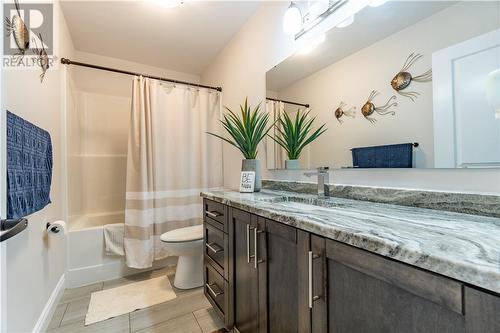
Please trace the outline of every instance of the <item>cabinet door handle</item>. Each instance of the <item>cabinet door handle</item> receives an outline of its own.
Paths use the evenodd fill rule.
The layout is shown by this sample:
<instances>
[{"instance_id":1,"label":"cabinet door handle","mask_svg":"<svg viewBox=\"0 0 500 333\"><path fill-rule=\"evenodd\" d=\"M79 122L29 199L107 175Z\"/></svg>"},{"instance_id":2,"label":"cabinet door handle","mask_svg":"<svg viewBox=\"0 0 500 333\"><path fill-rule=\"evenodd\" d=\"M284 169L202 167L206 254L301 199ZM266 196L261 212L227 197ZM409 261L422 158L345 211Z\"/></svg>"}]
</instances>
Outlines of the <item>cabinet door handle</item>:
<instances>
[{"instance_id":1,"label":"cabinet door handle","mask_svg":"<svg viewBox=\"0 0 500 333\"><path fill-rule=\"evenodd\" d=\"M216 218L222 215L222 214L216 211L206 211L206 215L210 216L208 217Z\"/></svg>"},{"instance_id":2,"label":"cabinet door handle","mask_svg":"<svg viewBox=\"0 0 500 333\"><path fill-rule=\"evenodd\" d=\"M218 245L215 243L206 243L206 247L210 250L215 254L216 254L223 251L223 248Z\"/></svg>"},{"instance_id":3,"label":"cabinet door handle","mask_svg":"<svg viewBox=\"0 0 500 333\"><path fill-rule=\"evenodd\" d=\"M217 285L215 283L209 284L207 282L206 286L209 291L213 296L215 299L218 296L223 294L225 292L221 291L215 291L212 287L214 286L218 288L216 289L219 289Z\"/></svg>"},{"instance_id":4,"label":"cabinet door handle","mask_svg":"<svg viewBox=\"0 0 500 333\"><path fill-rule=\"evenodd\" d=\"M264 231L261 231L256 228L254 228L254 268L257 269L258 264L263 262L263 260L259 260L258 253L258 234L262 233Z\"/></svg>"},{"instance_id":5,"label":"cabinet door handle","mask_svg":"<svg viewBox=\"0 0 500 333\"><path fill-rule=\"evenodd\" d=\"M319 299L321 297L317 296L313 296L313 259L319 258L320 256L315 254L314 255L312 251L309 251L308 254L308 294L309 308L313 309L313 302Z\"/></svg>"},{"instance_id":6,"label":"cabinet door handle","mask_svg":"<svg viewBox=\"0 0 500 333\"><path fill-rule=\"evenodd\" d=\"M250 263L250 260L253 256L250 255L250 230L255 229L255 228L249 226L251 225L247 224L246 227L246 241L247 259L247 263Z\"/></svg>"}]
</instances>

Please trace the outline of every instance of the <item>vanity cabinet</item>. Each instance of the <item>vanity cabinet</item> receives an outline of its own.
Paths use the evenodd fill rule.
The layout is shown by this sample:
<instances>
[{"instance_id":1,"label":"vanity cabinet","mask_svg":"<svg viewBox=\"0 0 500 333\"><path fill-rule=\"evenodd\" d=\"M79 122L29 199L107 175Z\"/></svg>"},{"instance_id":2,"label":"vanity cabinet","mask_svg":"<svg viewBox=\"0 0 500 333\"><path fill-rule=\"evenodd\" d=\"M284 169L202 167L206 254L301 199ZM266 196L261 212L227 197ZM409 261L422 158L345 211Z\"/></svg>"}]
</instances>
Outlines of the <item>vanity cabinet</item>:
<instances>
[{"instance_id":1,"label":"vanity cabinet","mask_svg":"<svg viewBox=\"0 0 500 333\"><path fill-rule=\"evenodd\" d=\"M273 332L277 333L298 332L298 320L296 316L298 312L298 278L297 255L297 229L253 215L237 209L231 208L230 213L229 235L233 235L230 249L234 254L233 260L234 264L233 286L234 290L234 326L240 333L253 332Z\"/></svg>"},{"instance_id":2,"label":"vanity cabinet","mask_svg":"<svg viewBox=\"0 0 500 333\"><path fill-rule=\"evenodd\" d=\"M333 240L325 240L326 272L325 278L327 287L326 306L316 311L321 322L328 321L328 332L382 332L386 333L395 332L425 332L456 333L465 332L465 318L462 306L462 284L452 280L368 252Z\"/></svg>"},{"instance_id":3,"label":"vanity cabinet","mask_svg":"<svg viewBox=\"0 0 500 333\"><path fill-rule=\"evenodd\" d=\"M217 229L222 233L224 256L214 258L211 252L205 254L205 266L206 286L205 294L225 321L227 327L242 333L327 333L350 333L363 332L378 333L446 332L461 333L500 333L500 299L498 295L477 289L455 280L348 245L231 207L205 205L205 209L214 207L224 212L225 217ZM214 236L210 216L205 216L208 226L206 236L218 245L222 236Z\"/></svg>"},{"instance_id":4,"label":"vanity cabinet","mask_svg":"<svg viewBox=\"0 0 500 333\"><path fill-rule=\"evenodd\" d=\"M256 242L252 242L252 235L257 227L258 217L249 213L236 209L230 208L229 232L231 239L229 249L232 254L231 270L234 272L229 284L234 291L234 302L232 307L234 322L234 327L243 333L250 332L259 332L259 327L264 325L264 319L259 316L259 267L255 268L252 261L255 250L254 246Z\"/></svg>"},{"instance_id":5,"label":"vanity cabinet","mask_svg":"<svg viewBox=\"0 0 500 333\"><path fill-rule=\"evenodd\" d=\"M229 277L231 273L230 266L230 258L228 229L229 207L213 201L207 200L203 200L203 215L204 237L203 243L204 255L203 259L204 265L203 269L204 279L204 294L215 310L222 319L226 327L230 327L233 325L232 312L232 306L233 302L232 295L232 289L229 281L234 279Z\"/></svg>"},{"instance_id":6,"label":"vanity cabinet","mask_svg":"<svg viewBox=\"0 0 500 333\"><path fill-rule=\"evenodd\" d=\"M465 301L464 304L466 316L466 332L496 333L500 332L500 297L469 287L464 287L464 297Z\"/></svg>"}]
</instances>

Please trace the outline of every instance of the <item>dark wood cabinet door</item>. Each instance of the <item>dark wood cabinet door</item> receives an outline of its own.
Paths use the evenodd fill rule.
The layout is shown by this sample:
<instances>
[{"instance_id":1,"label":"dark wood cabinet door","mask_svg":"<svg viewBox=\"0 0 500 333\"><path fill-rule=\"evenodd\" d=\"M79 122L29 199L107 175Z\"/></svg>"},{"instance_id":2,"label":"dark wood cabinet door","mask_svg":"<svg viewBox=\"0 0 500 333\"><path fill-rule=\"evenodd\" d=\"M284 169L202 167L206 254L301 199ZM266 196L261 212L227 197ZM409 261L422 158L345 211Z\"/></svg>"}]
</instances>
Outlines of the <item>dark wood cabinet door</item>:
<instances>
[{"instance_id":1,"label":"dark wood cabinet door","mask_svg":"<svg viewBox=\"0 0 500 333\"><path fill-rule=\"evenodd\" d=\"M327 289L326 266L325 238L299 230L297 235L298 239L298 249L297 254L299 277L298 286L299 293L298 310L298 333L326 333L328 329L327 324L328 315L327 310Z\"/></svg>"},{"instance_id":2,"label":"dark wood cabinet door","mask_svg":"<svg viewBox=\"0 0 500 333\"><path fill-rule=\"evenodd\" d=\"M496 333L500 332L500 297L495 295L467 287L464 288L466 323L466 329L467 333Z\"/></svg>"},{"instance_id":3,"label":"dark wood cabinet door","mask_svg":"<svg viewBox=\"0 0 500 333\"><path fill-rule=\"evenodd\" d=\"M258 276L257 271L254 267L252 256L254 252L254 230L257 222L251 214L231 207L230 212L229 235L230 242L229 243L230 263L229 268L230 272L229 288L233 290L233 312L234 326L242 333L254 333L258 332L259 325L258 314L259 309L258 296Z\"/></svg>"},{"instance_id":4,"label":"dark wood cabinet door","mask_svg":"<svg viewBox=\"0 0 500 333\"><path fill-rule=\"evenodd\" d=\"M328 320L327 311L328 300L327 283L327 263L326 256L325 239L311 234L311 273L312 284L311 293L311 332L318 333L327 333L327 318Z\"/></svg>"},{"instance_id":5,"label":"dark wood cabinet door","mask_svg":"<svg viewBox=\"0 0 500 333\"><path fill-rule=\"evenodd\" d=\"M455 281L399 263L335 241L327 240L326 245L328 272L328 331L338 333L370 332L375 333L411 333L415 332L430 333L456 333L465 332L465 318L462 307L462 285Z\"/></svg>"},{"instance_id":6,"label":"dark wood cabinet door","mask_svg":"<svg viewBox=\"0 0 500 333\"><path fill-rule=\"evenodd\" d=\"M274 221L266 220L266 228L267 248L265 260L266 274L266 281L265 285L260 284L259 287L265 287L267 292L266 298L267 302L267 320L268 332L277 333L293 333L298 332L298 287L297 244L297 229Z\"/></svg>"}]
</instances>

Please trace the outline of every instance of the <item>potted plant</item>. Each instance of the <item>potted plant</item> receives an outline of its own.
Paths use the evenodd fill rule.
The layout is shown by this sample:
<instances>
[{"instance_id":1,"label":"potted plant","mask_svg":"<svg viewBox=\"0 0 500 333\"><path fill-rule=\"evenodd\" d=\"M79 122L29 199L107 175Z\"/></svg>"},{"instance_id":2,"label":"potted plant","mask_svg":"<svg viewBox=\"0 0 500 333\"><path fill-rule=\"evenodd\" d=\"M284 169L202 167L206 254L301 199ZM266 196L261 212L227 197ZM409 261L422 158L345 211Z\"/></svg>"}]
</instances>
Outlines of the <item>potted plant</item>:
<instances>
[{"instance_id":1,"label":"potted plant","mask_svg":"<svg viewBox=\"0 0 500 333\"><path fill-rule=\"evenodd\" d=\"M294 120L285 112L278 118L276 126L277 134L275 137L271 136L271 138L283 148L287 152L288 160L285 160L285 169L299 169L299 162L298 160L302 151L305 147L316 139L328 129L324 127L326 124L321 125L318 129L311 133L315 117L309 119L309 111L306 112L298 110L294 119Z\"/></svg>"},{"instance_id":2,"label":"potted plant","mask_svg":"<svg viewBox=\"0 0 500 333\"><path fill-rule=\"evenodd\" d=\"M245 159L242 160L242 171L255 171L255 180L254 191L257 192L261 190L261 172L260 161L256 159L258 151L258 145L267 134L272 127L267 128L269 114L260 111L260 104L251 111L246 98L244 105L240 105L240 116L226 107L227 113L223 115L221 122L231 138L226 138L217 134L208 132L207 133L221 139L234 146L241 151Z\"/></svg>"}]
</instances>

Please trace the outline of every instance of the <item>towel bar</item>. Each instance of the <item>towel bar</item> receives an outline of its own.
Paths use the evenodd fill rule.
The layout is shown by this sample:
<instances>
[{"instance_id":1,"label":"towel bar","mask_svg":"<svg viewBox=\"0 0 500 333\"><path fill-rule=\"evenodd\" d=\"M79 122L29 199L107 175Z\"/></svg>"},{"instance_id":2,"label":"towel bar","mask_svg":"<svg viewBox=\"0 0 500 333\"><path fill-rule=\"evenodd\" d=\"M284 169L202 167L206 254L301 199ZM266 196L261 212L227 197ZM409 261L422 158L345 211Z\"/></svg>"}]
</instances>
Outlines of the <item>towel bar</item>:
<instances>
[{"instance_id":1,"label":"towel bar","mask_svg":"<svg viewBox=\"0 0 500 333\"><path fill-rule=\"evenodd\" d=\"M417 142L413 142L412 145L414 148L419 147L419 143ZM351 149L350 149L351 151L353 150Z\"/></svg>"},{"instance_id":2,"label":"towel bar","mask_svg":"<svg viewBox=\"0 0 500 333\"><path fill-rule=\"evenodd\" d=\"M19 218L21 219L4 219L0 220L0 242L4 241L14 236L22 231L27 228L28 222L28 220L24 218Z\"/></svg>"}]
</instances>

